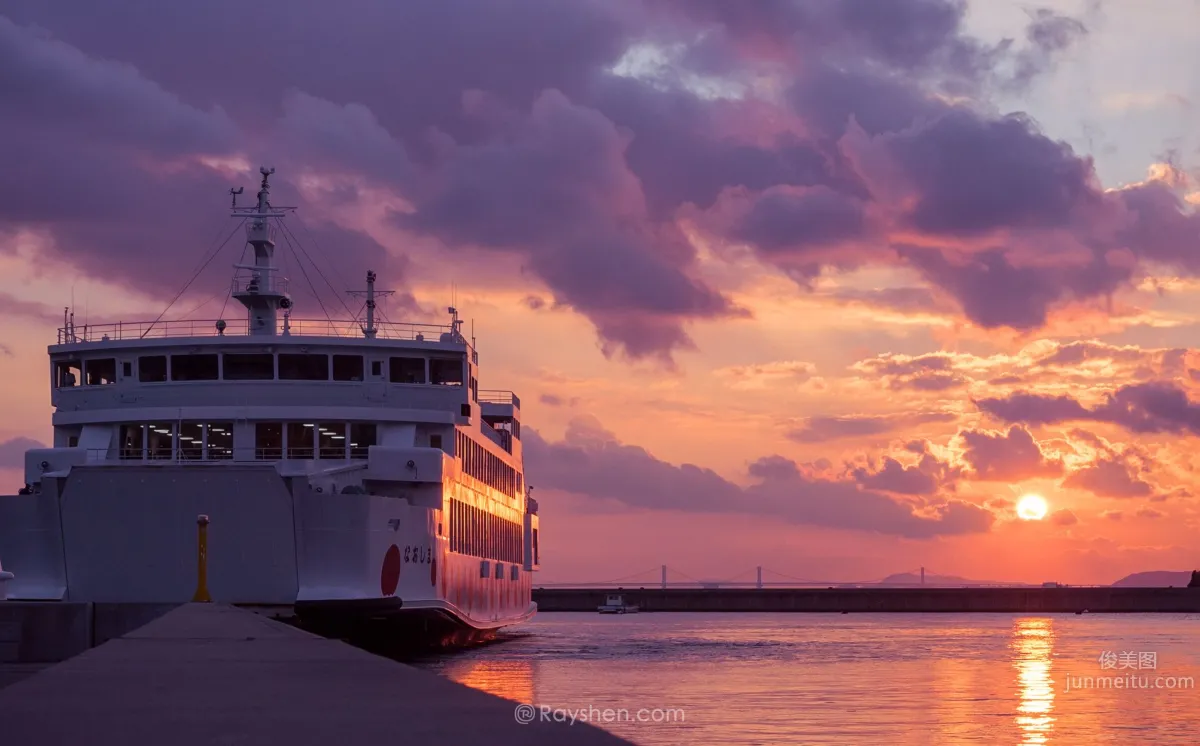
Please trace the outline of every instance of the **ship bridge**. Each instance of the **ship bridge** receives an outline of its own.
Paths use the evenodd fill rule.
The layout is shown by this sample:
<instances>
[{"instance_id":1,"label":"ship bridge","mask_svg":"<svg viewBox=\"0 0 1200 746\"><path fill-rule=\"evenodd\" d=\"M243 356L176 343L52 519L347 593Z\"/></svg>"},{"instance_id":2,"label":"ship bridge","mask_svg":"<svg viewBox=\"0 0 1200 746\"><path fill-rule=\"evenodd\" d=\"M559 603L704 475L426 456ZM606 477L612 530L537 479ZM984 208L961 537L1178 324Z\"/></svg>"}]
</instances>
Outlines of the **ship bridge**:
<instances>
[{"instance_id":1,"label":"ship bridge","mask_svg":"<svg viewBox=\"0 0 1200 746\"><path fill-rule=\"evenodd\" d=\"M376 273L367 272L366 290L349 292L364 298L364 319L294 319L288 281L274 264L276 225L291 209L270 204L269 169L264 168L255 206L238 208L234 189L232 216L246 223L246 242L254 251L254 264L236 264L229 295L245 307L245 316L235 319L139 321L77 326L69 310L49 352L54 448L29 451L26 461L27 484L36 486L42 474L81 464L277 462L294 462L283 471L324 469L367 459L371 447L436 449L464 461L463 447L489 454L502 466L485 468L488 478L515 485L521 482L520 401L511 391L479 390L479 357L473 342L463 335L457 309L448 307L448 324L379 321L376 301L390 292L375 290Z\"/></svg>"}]
</instances>

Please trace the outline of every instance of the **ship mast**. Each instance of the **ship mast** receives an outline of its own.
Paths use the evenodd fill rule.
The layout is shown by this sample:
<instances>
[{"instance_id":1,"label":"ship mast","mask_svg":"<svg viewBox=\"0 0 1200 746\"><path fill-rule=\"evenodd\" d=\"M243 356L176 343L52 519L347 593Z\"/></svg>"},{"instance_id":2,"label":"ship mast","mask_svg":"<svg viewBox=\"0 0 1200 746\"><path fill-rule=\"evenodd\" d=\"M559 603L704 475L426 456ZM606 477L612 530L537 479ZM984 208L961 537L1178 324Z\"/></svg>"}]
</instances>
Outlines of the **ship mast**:
<instances>
[{"instance_id":1,"label":"ship mast","mask_svg":"<svg viewBox=\"0 0 1200 746\"><path fill-rule=\"evenodd\" d=\"M366 323L361 328L364 337L373 339L377 337L378 329L376 325L376 298L391 296L396 291L386 290L375 290L376 273L369 269L366 276L367 287L366 291L353 290L346 293L352 297L366 297Z\"/></svg>"},{"instance_id":2,"label":"ship mast","mask_svg":"<svg viewBox=\"0 0 1200 746\"><path fill-rule=\"evenodd\" d=\"M254 265L235 264L235 268L244 271L234 277L232 295L248 309L248 334L273 336L277 334L277 317L280 310L287 311L292 305L285 282L276 277L279 268L274 265L275 229L269 218L283 218L289 208L271 206L269 199L270 191L269 176L275 172L274 168L260 167L262 178L257 197L257 203L254 207L240 208L236 205L236 197L242 190L230 190L233 200L231 215L247 220L247 241L254 251Z\"/></svg>"}]
</instances>

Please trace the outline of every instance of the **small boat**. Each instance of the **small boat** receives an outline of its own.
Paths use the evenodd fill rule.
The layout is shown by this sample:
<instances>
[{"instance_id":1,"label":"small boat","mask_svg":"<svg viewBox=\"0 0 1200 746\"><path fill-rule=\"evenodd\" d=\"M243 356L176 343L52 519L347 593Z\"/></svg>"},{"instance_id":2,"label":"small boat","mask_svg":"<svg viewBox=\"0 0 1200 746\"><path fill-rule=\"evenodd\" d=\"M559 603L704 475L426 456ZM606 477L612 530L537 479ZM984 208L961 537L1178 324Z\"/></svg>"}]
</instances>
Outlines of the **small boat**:
<instances>
[{"instance_id":1,"label":"small boat","mask_svg":"<svg viewBox=\"0 0 1200 746\"><path fill-rule=\"evenodd\" d=\"M625 603L622 595L616 594L611 594L606 597L606 602L602 605L598 607L598 612L602 614L617 614L638 613L638 606Z\"/></svg>"}]
</instances>

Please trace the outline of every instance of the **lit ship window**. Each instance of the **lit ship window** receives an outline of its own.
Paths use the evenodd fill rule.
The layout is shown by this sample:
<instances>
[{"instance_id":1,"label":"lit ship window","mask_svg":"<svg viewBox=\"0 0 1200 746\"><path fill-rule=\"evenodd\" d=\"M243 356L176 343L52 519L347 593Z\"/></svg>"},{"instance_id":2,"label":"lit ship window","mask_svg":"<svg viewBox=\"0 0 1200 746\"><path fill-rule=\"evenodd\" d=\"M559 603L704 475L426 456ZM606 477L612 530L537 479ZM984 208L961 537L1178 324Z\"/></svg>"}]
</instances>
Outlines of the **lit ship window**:
<instances>
[{"instance_id":1,"label":"lit ship window","mask_svg":"<svg viewBox=\"0 0 1200 746\"><path fill-rule=\"evenodd\" d=\"M171 423L149 423L147 427L147 458L152 459L164 459L169 460L173 458L173 435Z\"/></svg>"},{"instance_id":2,"label":"lit ship window","mask_svg":"<svg viewBox=\"0 0 1200 746\"><path fill-rule=\"evenodd\" d=\"M199 460L203 458L203 424L186 422L178 425L179 456L180 460Z\"/></svg>"},{"instance_id":3,"label":"lit ship window","mask_svg":"<svg viewBox=\"0 0 1200 746\"><path fill-rule=\"evenodd\" d=\"M318 449L318 458L325 459L346 459L346 423L321 423L317 425Z\"/></svg>"},{"instance_id":4,"label":"lit ship window","mask_svg":"<svg viewBox=\"0 0 1200 746\"><path fill-rule=\"evenodd\" d=\"M207 458L211 460L233 459L233 422L220 422L207 424L206 443Z\"/></svg>"}]
</instances>

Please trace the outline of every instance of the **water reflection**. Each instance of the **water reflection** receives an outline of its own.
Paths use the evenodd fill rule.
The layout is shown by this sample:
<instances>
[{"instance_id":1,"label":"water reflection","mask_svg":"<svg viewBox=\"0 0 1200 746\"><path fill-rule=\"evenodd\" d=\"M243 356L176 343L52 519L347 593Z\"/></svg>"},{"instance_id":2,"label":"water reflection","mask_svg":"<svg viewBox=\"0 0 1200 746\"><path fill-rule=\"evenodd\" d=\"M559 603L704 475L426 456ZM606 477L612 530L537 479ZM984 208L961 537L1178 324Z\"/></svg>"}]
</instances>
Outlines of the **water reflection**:
<instances>
[{"instance_id":1,"label":"water reflection","mask_svg":"<svg viewBox=\"0 0 1200 746\"><path fill-rule=\"evenodd\" d=\"M1054 726L1054 682L1051 676L1051 667L1054 644L1053 620L1048 618L1016 619L1010 644L1012 663L1017 672L1017 680L1019 701L1015 721L1024 739L1019 743L1032 745L1047 744Z\"/></svg>"},{"instance_id":2,"label":"water reflection","mask_svg":"<svg viewBox=\"0 0 1200 746\"><path fill-rule=\"evenodd\" d=\"M459 659L449 663L443 669L445 675L449 678L472 688L484 691L503 698L527 704L534 702L534 675L532 662L522 660Z\"/></svg>"}]
</instances>

